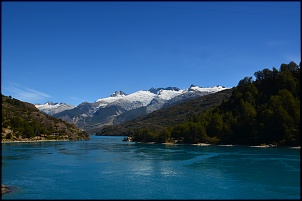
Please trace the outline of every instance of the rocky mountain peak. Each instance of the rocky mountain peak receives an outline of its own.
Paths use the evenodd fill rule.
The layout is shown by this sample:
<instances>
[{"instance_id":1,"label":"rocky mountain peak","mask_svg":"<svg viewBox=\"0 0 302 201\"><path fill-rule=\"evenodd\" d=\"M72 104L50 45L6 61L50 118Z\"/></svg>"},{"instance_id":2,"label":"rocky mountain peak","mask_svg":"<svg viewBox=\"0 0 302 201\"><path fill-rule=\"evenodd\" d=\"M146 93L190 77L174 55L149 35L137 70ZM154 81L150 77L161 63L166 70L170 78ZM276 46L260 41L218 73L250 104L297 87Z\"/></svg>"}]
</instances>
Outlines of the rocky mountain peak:
<instances>
[{"instance_id":1,"label":"rocky mountain peak","mask_svg":"<svg viewBox=\"0 0 302 201\"><path fill-rule=\"evenodd\" d=\"M161 90L168 90L175 91L179 91L180 89L176 87L172 87L160 88L155 88L153 87L151 88L147 91L151 91L149 92L156 94Z\"/></svg>"},{"instance_id":2,"label":"rocky mountain peak","mask_svg":"<svg viewBox=\"0 0 302 201\"><path fill-rule=\"evenodd\" d=\"M50 101L48 101L44 104L49 105L54 105L54 103Z\"/></svg>"},{"instance_id":3,"label":"rocky mountain peak","mask_svg":"<svg viewBox=\"0 0 302 201\"><path fill-rule=\"evenodd\" d=\"M123 96L127 95L122 91L116 91L109 97L114 97Z\"/></svg>"},{"instance_id":4,"label":"rocky mountain peak","mask_svg":"<svg viewBox=\"0 0 302 201\"><path fill-rule=\"evenodd\" d=\"M203 88L197 85L191 84L188 90L189 91L196 91L196 87ZM194 90L194 88L195 88L195 89Z\"/></svg>"}]
</instances>

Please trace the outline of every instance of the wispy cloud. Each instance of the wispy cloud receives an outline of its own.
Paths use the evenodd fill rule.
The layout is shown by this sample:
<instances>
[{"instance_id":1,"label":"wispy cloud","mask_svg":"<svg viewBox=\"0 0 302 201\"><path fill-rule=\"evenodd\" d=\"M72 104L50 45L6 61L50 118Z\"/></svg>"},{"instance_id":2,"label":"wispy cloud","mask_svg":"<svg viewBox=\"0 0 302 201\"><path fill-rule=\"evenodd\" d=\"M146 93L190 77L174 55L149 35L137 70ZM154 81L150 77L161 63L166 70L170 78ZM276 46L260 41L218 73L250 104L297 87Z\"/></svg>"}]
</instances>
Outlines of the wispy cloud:
<instances>
[{"instance_id":1,"label":"wispy cloud","mask_svg":"<svg viewBox=\"0 0 302 201\"><path fill-rule=\"evenodd\" d=\"M52 97L51 96L47 94L30 88L22 87L17 84L14 84L7 87L3 87L3 89L7 91L7 95L11 95L12 97L20 100L23 101L31 103L40 103L48 98Z\"/></svg>"}]
</instances>

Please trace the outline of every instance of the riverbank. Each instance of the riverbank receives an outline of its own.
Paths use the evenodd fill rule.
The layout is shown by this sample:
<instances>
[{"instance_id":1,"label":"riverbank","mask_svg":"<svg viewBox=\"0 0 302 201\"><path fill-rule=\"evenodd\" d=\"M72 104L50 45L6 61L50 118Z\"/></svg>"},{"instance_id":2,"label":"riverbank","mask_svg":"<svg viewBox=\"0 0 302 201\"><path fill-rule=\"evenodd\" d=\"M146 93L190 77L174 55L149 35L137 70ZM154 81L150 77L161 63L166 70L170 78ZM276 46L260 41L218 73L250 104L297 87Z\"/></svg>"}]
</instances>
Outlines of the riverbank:
<instances>
[{"instance_id":1,"label":"riverbank","mask_svg":"<svg viewBox=\"0 0 302 201\"><path fill-rule=\"evenodd\" d=\"M202 146L208 146L213 144L203 143L195 143L197 144L193 144L191 145Z\"/></svg>"},{"instance_id":2,"label":"riverbank","mask_svg":"<svg viewBox=\"0 0 302 201\"><path fill-rule=\"evenodd\" d=\"M301 149L301 146L297 146L295 147L291 147L289 148L296 149Z\"/></svg>"},{"instance_id":3,"label":"riverbank","mask_svg":"<svg viewBox=\"0 0 302 201\"><path fill-rule=\"evenodd\" d=\"M199 143L197 144L193 144L191 145L204 146L214 145L221 146L246 146L252 147L263 148L280 148L285 147L295 149L301 149L301 146L289 147L291 146L284 146L270 145L272 144L268 145L258 145L254 146L250 145L251 146L247 145L237 145L229 144L223 145L225 144L221 145L223 144L211 144L203 143Z\"/></svg>"},{"instance_id":4,"label":"riverbank","mask_svg":"<svg viewBox=\"0 0 302 201\"><path fill-rule=\"evenodd\" d=\"M273 145L275 146L269 145L260 145L256 146L249 146L249 147L264 148L286 148L297 149L301 149L301 146L289 147L291 146L279 146Z\"/></svg>"},{"instance_id":5,"label":"riverbank","mask_svg":"<svg viewBox=\"0 0 302 201\"><path fill-rule=\"evenodd\" d=\"M122 140L125 141L139 143L153 144L157 144L174 145L186 145L203 146L222 146L229 146L227 147L234 146L245 146L259 148L286 148L297 149L301 149L301 146L293 146L295 147L287 146L279 146L270 144L268 145L264 144L258 145L249 145L231 144L217 144L201 143L197 143L191 144L175 142L166 142L162 143L152 142L139 142L128 140Z\"/></svg>"},{"instance_id":6,"label":"riverbank","mask_svg":"<svg viewBox=\"0 0 302 201\"><path fill-rule=\"evenodd\" d=\"M9 193L10 191L10 189L4 185L2 183L1 186L1 194Z\"/></svg>"},{"instance_id":7,"label":"riverbank","mask_svg":"<svg viewBox=\"0 0 302 201\"><path fill-rule=\"evenodd\" d=\"M12 141L6 140L8 141L1 141L1 143L23 143L38 142L48 142L63 141L74 141L72 140L22 140Z\"/></svg>"}]
</instances>

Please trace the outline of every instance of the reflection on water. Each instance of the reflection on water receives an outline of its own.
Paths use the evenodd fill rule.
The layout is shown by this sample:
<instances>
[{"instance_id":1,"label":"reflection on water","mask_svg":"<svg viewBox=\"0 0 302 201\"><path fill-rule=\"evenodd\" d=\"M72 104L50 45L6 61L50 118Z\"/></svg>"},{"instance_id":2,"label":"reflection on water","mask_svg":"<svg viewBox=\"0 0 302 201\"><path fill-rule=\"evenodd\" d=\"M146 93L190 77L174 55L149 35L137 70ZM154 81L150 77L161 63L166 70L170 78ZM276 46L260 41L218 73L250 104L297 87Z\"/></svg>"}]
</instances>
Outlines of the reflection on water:
<instances>
[{"instance_id":1,"label":"reflection on water","mask_svg":"<svg viewBox=\"0 0 302 201\"><path fill-rule=\"evenodd\" d=\"M8 186L14 186L14 192L3 195L3 199L287 199L300 198L300 150L281 148L270 148L266 149L241 146L203 146L181 145L151 144L122 141L123 137L97 136L91 136L91 140L87 141L61 142L13 143L2 144L2 182Z\"/></svg>"}]
</instances>

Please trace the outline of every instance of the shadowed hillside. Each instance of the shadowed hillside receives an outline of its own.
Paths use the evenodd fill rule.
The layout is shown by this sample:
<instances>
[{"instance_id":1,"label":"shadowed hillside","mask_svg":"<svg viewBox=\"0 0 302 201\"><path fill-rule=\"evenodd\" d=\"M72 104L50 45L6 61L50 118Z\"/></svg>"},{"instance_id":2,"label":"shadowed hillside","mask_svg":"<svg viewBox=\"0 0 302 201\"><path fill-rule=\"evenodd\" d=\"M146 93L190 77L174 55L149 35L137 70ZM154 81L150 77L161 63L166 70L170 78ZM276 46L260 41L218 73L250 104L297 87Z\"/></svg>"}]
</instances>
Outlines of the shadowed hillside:
<instances>
[{"instance_id":1,"label":"shadowed hillside","mask_svg":"<svg viewBox=\"0 0 302 201\"><path fill-rule=\"evenodd\" d=\"M164 108L153 112L147 115L139 117L133 120L119 125L107 126L99 130L92 130L87 132L92 133L96 133L96 135L127 135L132 132L139 129L143 128L147 128L153 131L160 130L166 127L175 125L179 123L196 114L198 114L205 110L215 106L219 104L224 100L228 99L231 95L232 89L227 89L225 90L211 94L202 96L198 98L175 105Z\"/></svg>"},{"instance_id":2,"label":"shadowed hillside","mask_svg":"<svg viewBox=\"0 0 302 201\"><path fill-rule=\"evenodd\" d=\"M13 141L54 140L85 140L90 139L89 134L81 130L74 125L47 115L41 112L32 104L25 102L20 101L16 99L2 95L2 137L1 141Z\"/></svg>"}]
</instances>

